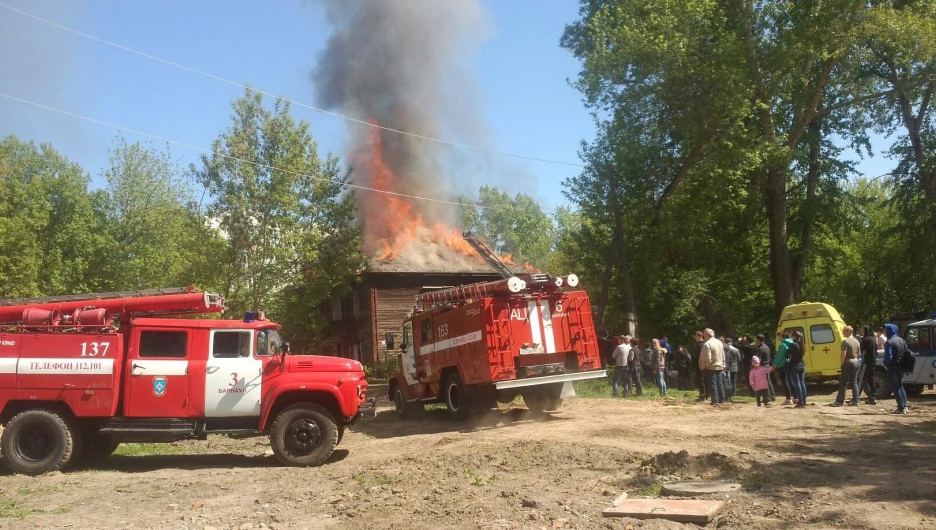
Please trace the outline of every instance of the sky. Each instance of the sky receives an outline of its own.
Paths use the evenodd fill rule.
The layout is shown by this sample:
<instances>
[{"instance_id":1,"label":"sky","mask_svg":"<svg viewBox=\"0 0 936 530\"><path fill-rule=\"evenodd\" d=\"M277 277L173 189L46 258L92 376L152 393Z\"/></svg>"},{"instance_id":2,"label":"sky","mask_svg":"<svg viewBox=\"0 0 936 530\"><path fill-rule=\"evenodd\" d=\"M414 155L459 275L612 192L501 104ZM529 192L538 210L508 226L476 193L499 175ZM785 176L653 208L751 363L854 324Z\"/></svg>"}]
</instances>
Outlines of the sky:
<instances>
[{"instance_id":1,"label":"sky","mask_svg":"<svg viewBox=\"0 0 936 530\"><path fill-rule=\"evenodd\" d=\"M130 141L152 141L128 129L207 149L230 122L230 102L244 94L241 87L208 78L89 39L0 7L0 93L123 127L122 131L0 97L0 138L11 134L28 141L47 142L86 169L95 188L104 184L102 175L116 136L121 133ZM68 28L173 62L314 106L314 88L311 72L330 33L322 7L312 0L193 2L177 0L130 2L111 0L0 0L5 4ZM579 62L558 45L564 26L578 18L578 1L480 0L488 24L475 50L460 58L477 86L477 96L487 133L480 148L578 164L580 143L594 138L594 124L578 93L567 83L579 72ZM495 185L511 193L523 192L535 197L547 212L564 203L562 181L581 172L579 167L533 161L469 150L459 157L478 157L479 174L460 191L471 192L480 184ZM321 150L345 157L350 128L362 126L294 105L293 116L308 121ZM879 154L859 163L859 171L871 177L890 171L895 164ZM172 144L169 149L182 167L198 161L199 151ZM875 152L883 151L889 142L875 137ZM440 150L459 149L438 144ZM157 149L167 144L152 140Z\"/></svg>"}]
</instances>

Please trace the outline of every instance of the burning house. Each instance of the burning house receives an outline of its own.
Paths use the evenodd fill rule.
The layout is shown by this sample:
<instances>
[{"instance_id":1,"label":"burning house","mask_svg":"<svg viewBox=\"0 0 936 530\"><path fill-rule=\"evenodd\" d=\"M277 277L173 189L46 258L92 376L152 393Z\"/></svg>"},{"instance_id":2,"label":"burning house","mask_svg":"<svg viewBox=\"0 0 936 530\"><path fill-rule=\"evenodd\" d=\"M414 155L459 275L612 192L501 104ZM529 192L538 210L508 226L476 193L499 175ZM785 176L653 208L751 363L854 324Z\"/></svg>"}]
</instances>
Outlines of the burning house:
<instances>
[{"instance_id":1,"label":"burning house","mask_svg":"<svg viewBox=\"0 0 936 530\"><path fill-rule=\"evenodd\" d=\"M348 160L351 166L358 214L364 227L363 248L371 263L354 294L331 303L329 337L335 354L370 363L381 359L386 351L383 342L386 331L398 332L400 323L413 308L416 295L432 289L501 278L461 236L456 219L459 205L451 200L454 193L468 191L470 179L479 166L470 167L452 151L452 143L431 140L444 137L471 144L483 143L486 128L480 115L471 78L459 60L469 55L486 28L478 0L454 0L442 3L431 0L389 0L381 3L362 0L320 0L333 31L311 74L318 106L351 116L368 117L370 126L355 123L349 131Z\"/></svg>"}]
</instances>

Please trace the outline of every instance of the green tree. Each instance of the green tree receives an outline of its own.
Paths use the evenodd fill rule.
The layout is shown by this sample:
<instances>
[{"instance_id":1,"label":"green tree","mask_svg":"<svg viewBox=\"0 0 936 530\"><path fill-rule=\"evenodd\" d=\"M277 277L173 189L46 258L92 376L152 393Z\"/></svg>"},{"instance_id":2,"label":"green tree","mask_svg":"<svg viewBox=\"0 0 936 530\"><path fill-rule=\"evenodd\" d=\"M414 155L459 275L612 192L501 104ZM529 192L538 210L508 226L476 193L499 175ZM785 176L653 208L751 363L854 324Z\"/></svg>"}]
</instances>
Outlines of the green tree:
<instances>
[{"instance_id":1,"label":"green tree","mask_svg":"<svg viewBox=\"0 0 936 530\"><path fill-rule=\"evenodd\" d=\"M195 284L203 288L213 288L217 280L208 271L213 267L207 266L214 255L204 250L219 247L223 243L217 233L208 228L191 195L188 180L172 160L170 154L137 143L129 144L121 136L110 153L110 166L105 170L104 209L108 236L106 258L102 267L102 281L109 289L123 290Z\"/></svg>"},{"instance_id":2,"label":"green tree","mask_svg":"<svg viewBox=\"0 0 936 530\"><path fill-rule=\"evenodd\" d=\"M544 267L554 246L554 226L551 217L543 212L536 200L530 196L520 193L513 197L495 187L485 185L479 188L479 199L475 202L464 196L458 198L458 202L478 204L478 207L459 207L459 226L482 237L494 252L502 256L510 255L515 262L528 261L537 267Z\"/></svg>"},{"instance_id":3,"label":"green tree","mask_svg":"<svg viewBox=\"0 0 936 530\"><path fill-rule=\"evenodd\" d=\"M234 102L231 124L213 144L214 155L205 155L194 173L213 199L206 212L228 243L224 252L216 257L222 278L221 289L235 312L268 308L288 329L289 333L311 344L317 321L317 307L323 300L346 293L365 262L360 250L360 229L354 225L353 195L344 191L350 172L341 170L336 156L321 158L306 121L296 122L289 113L289 103L280 99L270 108L264 107L261 95L248 90L243 97Z\"/></svg>"},{"instance_id":4,"label":"green tree","mask_svg":"<svg viewBox=\"0 0 936 530\"><path fill-rule=\"evenodd\" d=\"M89 178L78 164L71 162L47 144L37 146L10 136L0 141L0 298L40 296L92 291L100 285L100 273L97 268L105 238L103 234L103 211L98 205L97 197L88 190Z\"/></svg>"}]
</instances>

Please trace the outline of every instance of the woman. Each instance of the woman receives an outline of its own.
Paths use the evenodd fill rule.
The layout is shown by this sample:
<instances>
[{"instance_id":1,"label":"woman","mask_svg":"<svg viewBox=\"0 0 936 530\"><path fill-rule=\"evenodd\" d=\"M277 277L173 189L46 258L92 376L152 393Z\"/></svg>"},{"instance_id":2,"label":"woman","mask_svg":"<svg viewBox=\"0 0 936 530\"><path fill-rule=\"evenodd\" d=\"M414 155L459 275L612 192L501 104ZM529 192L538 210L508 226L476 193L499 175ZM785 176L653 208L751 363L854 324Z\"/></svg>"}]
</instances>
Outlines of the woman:
<instances>
[{"instance_id":1,"label":"woman","mask_svg":"<svg viewBox=\"0 0 936 530\"><path fill-rule=\"evenodd\" d=\"M804 354L803 349L803 334L799 331L794 331L792 335L793 342L788 347L786 351L788 360L788 374L790 378L793 393L797 400L797 405L793 408L805 408L807 405L806 401L807 397L806 393L805 376L805 363L803 359Z\"/></svg>"},{"instance_id":2,"label":"woman","mask_svg":"<svg viewBox=\"0 0 936 530\"><path fill-rule=\"evenodd\" d=\"M666 360L667 350L662 347L658 339L653 339L651 344L652 354L652 360L651 365L653 368L656 378L657 385L661 396L666 396L666 390L667 390L665 381L666 367Z\"/></svg>"}]
</instances>

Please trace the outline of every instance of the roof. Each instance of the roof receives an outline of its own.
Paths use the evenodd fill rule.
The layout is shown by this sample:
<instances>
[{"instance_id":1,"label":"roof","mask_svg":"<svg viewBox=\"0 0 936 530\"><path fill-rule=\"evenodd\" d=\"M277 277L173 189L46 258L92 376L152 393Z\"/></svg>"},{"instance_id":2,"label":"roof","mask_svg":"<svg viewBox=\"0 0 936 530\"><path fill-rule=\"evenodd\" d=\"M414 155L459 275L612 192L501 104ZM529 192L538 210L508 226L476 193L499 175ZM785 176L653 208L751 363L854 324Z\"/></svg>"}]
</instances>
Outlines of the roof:
<instances>
[{"instance_id":1,"label":"roof","mask_svg":"<svg viewBox=\"0 0 936 530\"><path fill-rule=\"evenodd\" d=\"M929 319L927 320L919 321L909 324L909 326L918 327L932 326L936 326L936 319Z\"/></svg>"},{"instance_id":2,"label":"roof","mask_svg":"<svg viewBox=\"0 0 936 530\"><path fill-rule=\"evenodd\" d=\"M414 263L410 262L370 260L368 271L372 273L399 273L422 274L451 274L500 275L490 265L482 261L469 258L453 261L439 261L423 263ZM526 273L520 265L507 265L508 269L517 274L522 274Z\"/></svg>"}]
</instances>

